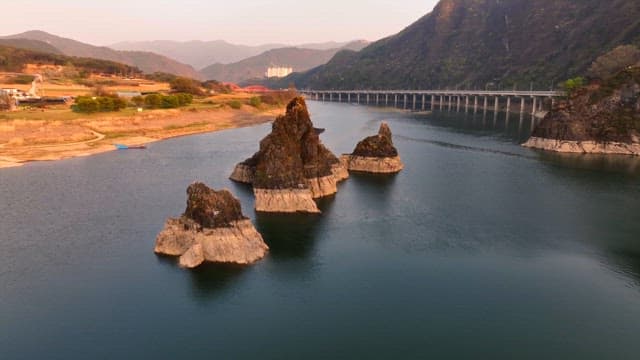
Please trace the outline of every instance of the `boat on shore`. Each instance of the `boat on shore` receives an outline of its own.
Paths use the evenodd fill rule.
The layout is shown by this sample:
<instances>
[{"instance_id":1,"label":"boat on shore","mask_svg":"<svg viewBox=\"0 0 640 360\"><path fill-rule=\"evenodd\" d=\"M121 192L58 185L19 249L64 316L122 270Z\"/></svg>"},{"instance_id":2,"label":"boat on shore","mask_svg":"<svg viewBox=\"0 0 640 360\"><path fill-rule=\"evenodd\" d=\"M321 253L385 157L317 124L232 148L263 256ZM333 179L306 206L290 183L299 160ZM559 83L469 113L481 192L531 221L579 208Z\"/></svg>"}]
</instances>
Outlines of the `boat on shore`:
<instances>
[{"instance_id":1,"label":"boat on shore","mask_svg":"<svg viewBox=\"0 0 640 360\"><path fill-rule=\"evenodd\" d=\"M136 149L146 149L146 146L144 145L130 145L118 144L114 144L117 150L121 150Z\"/></svg>"}]
</instances>

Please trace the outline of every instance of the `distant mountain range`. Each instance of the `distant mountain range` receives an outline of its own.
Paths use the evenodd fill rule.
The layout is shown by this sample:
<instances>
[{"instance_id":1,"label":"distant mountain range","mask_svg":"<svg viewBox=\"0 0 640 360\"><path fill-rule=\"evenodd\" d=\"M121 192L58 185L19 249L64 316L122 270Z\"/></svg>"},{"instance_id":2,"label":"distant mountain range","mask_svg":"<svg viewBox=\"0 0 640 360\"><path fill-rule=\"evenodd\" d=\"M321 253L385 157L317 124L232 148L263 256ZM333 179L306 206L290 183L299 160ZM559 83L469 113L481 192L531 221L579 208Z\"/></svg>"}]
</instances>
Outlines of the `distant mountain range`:
<instances>
[{"instance_id":1,"label":"distant mountain range","mask_svg":"<svg viewBox=\"0 0 640 360\"><path fill-rule=\"evenodd\" d=\"M292 46L284 44L266 44L257 46L235 45L222 40L210 41L191 41L185 42L161 40L157 41L135 42L121 42L109 46L114 49L132 51L132 50L143 51L148 51L160 54L190 65L197 69L202 69L213 64L226 64L235 63L240 61L263 53L270 50L281 48L291 48ZM358 43L364 41L358 41L354 42L332 42L304 44L293 46L299 48L321 50L326 50L340 48L347 46L352 43Z\"/></svg>"},{"instance_id":2,"label":"distant mountain range","mask_svg":"<svg viewBox=\"0 0 640 360\"><path fill-rule=\"evenodd\" d=\"M322 89L346 89L351 88L368 89L505 88L512 87L546 89L573 76L584 74L591 63L600 55L622 44L640 45L640 1L615 0L441 0L434 10L401 32L372 44L359 52L342 51L328 63L301 74L295 74L271 85L284 86L293 81L298 87Z\"/></svg>"},{"instance_id":3,"label":"distant mountain range","mask_svg":"<svg viewBox=\"0 0 640 360\"><path fill-rule=\"evenodd\" d=\"M326 63L333 58L334 55L341 50L347 49L357 51L365 47L368 43L364 41L356 41L347 43L338 48L322 49L301 48L295 47L275 49L269 50L263 53L232 64L214 64L199 71L204 79L215 79L219 81L241 83L249 81L253 79L263 78L268 67L273 66L285 66L293 68L293 70L299 72L308 70Z\"/></svg>"},{"instance_id":4,"label":"distant mountain range","mask_svg":"<svg viewBox=\"0 0 640 360\"><path fill-rule=\"evenodd\" d=\"M0 41L4 41L7 45L50 53L60 53L69 56L73 56L106 60L122 63L137 67L146 73L163 72L194 78L200 78L199 74L194 68L190 66L164 56L149 52L139 51L118 51L105 47L100 47L57 36L41 31L29 31L19 34L0 37Z\"/></svg>"}]
</instances>

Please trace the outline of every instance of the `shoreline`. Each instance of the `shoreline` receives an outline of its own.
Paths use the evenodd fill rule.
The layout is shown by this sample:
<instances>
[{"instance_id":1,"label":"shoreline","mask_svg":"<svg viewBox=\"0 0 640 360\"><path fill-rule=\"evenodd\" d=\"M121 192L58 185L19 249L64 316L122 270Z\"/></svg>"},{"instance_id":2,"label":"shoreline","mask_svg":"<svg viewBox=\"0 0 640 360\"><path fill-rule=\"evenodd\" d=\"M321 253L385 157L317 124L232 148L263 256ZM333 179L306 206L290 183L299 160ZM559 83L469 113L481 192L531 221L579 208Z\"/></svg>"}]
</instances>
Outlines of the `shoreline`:
<instances>
[{"instance_id":1,"label":"shoreline","mask_svg":"<svg viewBox=\"0 0 640 360\"><path fill-rule=\"evenodd\" d=\"M586 154L624 155L631 156L640 156L640 144L636 143L629 144L616 142L600 143L593 141L581 141L561 140L549 139L536 137L532 137L521 146L528 148L561 153Z\"/></svg>"},{"instance_id":2,"label":"shoreline","mask_svg":"<svg viewBox=\"0 0 640 360\"><path fill-rule=\"evenodd\" d=\"M19 167L32 162L53 161L89 156L117 150L114 145L116 143L130 146L139 145L145 145L164 140L193 135L258 125L270 122L283 111L278 107L259 110L246 106L239 110L228 109L200 110L195 112L187 110L150 112L144 116L120 117L115 118L108 115L89 121L81 120L62 125L55 122L52 127L74 126L76 131L83 131L85 135L89 134L92 138L82 141L77 141L53 143L37 143L26 145L14 145L9 141L0 144L0 170L10 168ZM120 127L130 130L128 134L109 134L110 131L101 131L101 127L111 130L115 129L116 121ZM42 120L42 126L29 128L30 132L48 132L42 128L50 125L48 121ZM0 122L0 126L18 125ZM160 127L154 123L159 122ZM21 124L19 119L16 124Z\"/></svg>"}]
</instances>

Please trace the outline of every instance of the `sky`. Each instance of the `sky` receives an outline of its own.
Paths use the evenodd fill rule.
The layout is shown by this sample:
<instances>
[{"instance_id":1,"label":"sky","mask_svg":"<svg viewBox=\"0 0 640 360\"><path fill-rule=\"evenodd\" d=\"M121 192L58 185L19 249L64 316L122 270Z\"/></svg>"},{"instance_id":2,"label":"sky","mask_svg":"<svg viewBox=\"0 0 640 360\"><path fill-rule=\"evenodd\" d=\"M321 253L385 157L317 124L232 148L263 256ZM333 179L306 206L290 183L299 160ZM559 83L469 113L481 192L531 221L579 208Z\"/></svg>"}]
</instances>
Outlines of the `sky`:
<instances>
[{"instance_id":1,"label":"sky","mask_svg":"<svg viewBox=\"0 0 640 360\"><path fill-rule=\"evenodd\" d=\"M41 30L97 45L107 45L122 41L161 40L226 40L233 43L252 45L271 43L297 44L310 42L345 41L357 39L376 40L398 32L432 10L438 0L323 0L317 1L297 0L86 0L22 0L3 2L1 8L0 35L8 35L31 30Z\"/></svg>"}]
</instances>

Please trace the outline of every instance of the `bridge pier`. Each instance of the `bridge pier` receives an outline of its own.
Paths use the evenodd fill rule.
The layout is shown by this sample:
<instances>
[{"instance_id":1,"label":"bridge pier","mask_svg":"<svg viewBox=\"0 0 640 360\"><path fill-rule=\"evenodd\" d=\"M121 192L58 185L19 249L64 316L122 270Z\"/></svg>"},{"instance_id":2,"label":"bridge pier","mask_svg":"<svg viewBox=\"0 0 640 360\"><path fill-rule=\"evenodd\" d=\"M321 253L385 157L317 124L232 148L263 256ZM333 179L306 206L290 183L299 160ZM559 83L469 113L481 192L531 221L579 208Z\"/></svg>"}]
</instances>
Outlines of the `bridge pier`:
<instances>
[{"instance_id":1,"label":"bridge pier","mask_svg":"<svg viewBox=\"0 0 640 360\"><path fill-rule=\"evenodd\" d=\"M422 111L425 111L426 109L426 95L423 94L422 97L422 103L421 108L422 106Z\"/></svg>"},{"instance_id":2,"label":"bridge pier","mask_svg":"<svg viewBox=\"0 0 640 360\"><path fill-rule=\"evenodd\" d=\"M431 95L431 102L430 106L432 113L435 109L435 95Z\"/></svg>"},{"instance_id":3,"label":"bridge pier","mask_svg":"<svg viewBox=\"0 0 640 360\"><path fill-rule=\"evenodd\" d=\"M456 96L457 101L456 110L458 112L460 112L461 102L461 98L460 96Z\"/></svg>"},{"instance_id":4,"label":"bridge pier","mask_svg":"<svg viewBox=\"0 0 640 360\"><path fill-rule=\"evenodd\" d=\"M417 110L416 109L416 106L417 96L415 93L413 96L413 111Z\"/></svg>"},{"instance_id":5,"label":"bridge pier","mask_svg":"<svg viewBox=\"0 0 640 360\"><path fill-rule=\"evenodd\" d=\"M495 97L494 110L494 111L497 115L499 108L499 97Z\"/></svg>"},{"instance_id":6,"label":"bridge pier","mask_svg":"<svg viewBox=\"0 0 640 360\"><path fill-rule=\"evenodd\" d=\"M379 106L380 104L379 97L380 99L380 94L378 93L376 93L376 106Z\"/></svg>"},{"instance_id":7,"label":"bridge pier","mask_svg":"<svg viewBox=\"0 0 640 360\"><path fill-rule=\"evenodd\" d=\"M476 114L478 109L478 96L474 96L474 114Z\"/></svg>"},{"instance_id":8,"label":"bridge pier","mask_svg":"<svg viewBox=\"0 0 640 360\"><path fill-rule=\"evenodd\" d=\"M507 96L507 104L506 111L508 115L510 113L511 103L511 97L509 96ZM508 120L508 116L507 114L507 118Z\"/></svg>"},{"instance_id":9,"label":"bridge pier","mask_svg":"<svg viewBox=\"0 0 640 360\"><path fill-rule=\"evenodd\" d=\"M524 115L525 107L525 98L523 97L521 97L521 100L520 111L522 117Z\"/></svg>"},{"instance_id":10,"label":"bridge pier","mask_svg":"<svg viewBox=\"0 0 640 360\"><path fill-rule=\"evenodd\" d=\"M469 96L467 96L469 95L465 96L465 113L468 113L469 107Z\"/></svg>"},{"instance_id":11,"label":"bridge pier","mask_svg":"<svg viewBox=\"0 0 640 360\"><path fill-rule=\"evenodd\" d=\"M444 98L443 100L443 95L440 95L439 104L439 110L442 111L443 109L443 104Z\"/></svg>"},{"instance_id":12,"label":"bridge pier","mask_svg":"<svg viewBox=\"0 0 640 360\"><path fill-rule=\"evenodd\" d=\"M385 106L387 106L388 108L389 102L389 94L385 94Z\"/></svg>"},{"instance_id":13,"label":"bridge pier","mask_svg":"<svg viewBox=\"0 0 640 360\"><path fill-rule=\"evenodd\" d=\"M394 94L394 107L397 108L398 106L398 94Z\"/></svg>"},{"instance_id":14,"label":"bridge pier","mask_svg":"<svg viewBox=\"0 0 640 360\"><path fill-rule=\"evenodd\" d=\"M536 113L537 103L537 99L534 95L532 103L532 115L535 115Z\"/></svg>"},{"instance_id":15,"label":"bridge pier","mask_svg":"<svg viewBox=\"0 0 640 360\"><path fill-rule=\"evenodd\" d=\"M404 94L403 99L403 108L406 109L408 108L408 95L406 94Z\"/></svg>"}]
</instances>

